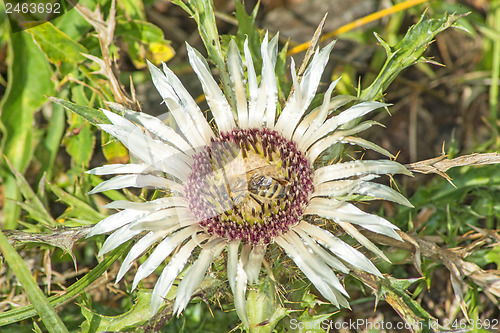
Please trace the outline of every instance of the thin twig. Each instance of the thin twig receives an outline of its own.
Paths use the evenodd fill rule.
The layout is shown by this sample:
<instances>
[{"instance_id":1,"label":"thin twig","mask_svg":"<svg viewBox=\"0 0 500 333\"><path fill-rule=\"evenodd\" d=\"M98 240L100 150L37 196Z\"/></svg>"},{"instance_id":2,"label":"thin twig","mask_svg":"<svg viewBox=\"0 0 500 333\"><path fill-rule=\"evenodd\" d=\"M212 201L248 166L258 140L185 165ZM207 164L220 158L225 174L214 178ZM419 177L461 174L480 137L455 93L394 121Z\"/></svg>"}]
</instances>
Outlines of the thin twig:
<instances>
[{"instance_id":1,"label":"thin twig","mask_svg":"<svg viewBox=\"0 0 500 333\"><path fill-rule=\"evenodd\" d=\"M435 173L438 174L446 179L454 186L449 176L445 172L451 168L455 167L464 166L476 165L495 164L500 163L500 153L491 153L477 154L472 154L451 159L447 159L448 155L444 155L430 159L405 165L409 171L425 174Z\"/></svg>"}]
</instances>

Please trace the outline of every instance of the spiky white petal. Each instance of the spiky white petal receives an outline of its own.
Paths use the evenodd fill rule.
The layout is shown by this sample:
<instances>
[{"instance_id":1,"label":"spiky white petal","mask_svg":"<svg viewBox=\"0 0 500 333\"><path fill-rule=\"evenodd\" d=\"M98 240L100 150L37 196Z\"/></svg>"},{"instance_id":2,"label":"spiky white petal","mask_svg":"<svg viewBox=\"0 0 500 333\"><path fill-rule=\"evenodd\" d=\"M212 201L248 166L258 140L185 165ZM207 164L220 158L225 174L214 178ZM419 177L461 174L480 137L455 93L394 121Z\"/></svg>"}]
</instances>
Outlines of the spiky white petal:
<instances>
[{"instance_id":1,"label":"spiky white petal","mask_svg":"<svg viewBox=\"0 0 500 333\"><path fill-rule=\"evenodd\" d=\"M116 113L110 112L104 109L100 109L113 124L112 128L113 128L115 133L123 134L123 132L130 133L133 137L129 137L121 135L117 138L128 147L128 146L137 144L137 142L128 142L132 139L138 138L144 140L148 144L154 143L156 145L154 147L161 147L170 154L175 154L176 158L184 161L187 165L191 165L192 161L188 155L186 154L184 150L168 145L163 144L156 140L145 140L149 138L140 130L141 129L125 118L120 116ZM110 125L101 125L107 127Z\"/></svg>"},{"instance_id":2,"label":"spiky white petal","mask_svg":"<svg viewBox=\"0 0 500 333\"><path fill-rule=\"evenodd\" d=\"M250 127L250 117L256 113L258 93L258 87L257 78L251 53L249 49L248 43L248 39L246 39L244 45L244 53L246 62L247 70L249 98L248 103L248 111L249 119L240 119L240 128L245 129ZM254 121L252 119L252 124Z\"/></svg>"},{"instance_id":3,"label":"spiky white petal","mask_svg":"<svg viewBox=\"0 0 500 333\"><path fill-rule=\"evenodd\" d=\"M304 74L302 81L298 85L294 81L294 91L291 97L280 116L278 120L275 128L287 138L291 139L293 132L302 116L309 106L314 97L322 75L330 54L335 42L332 42L318 52L316 51L314 56ZM293 70L292 68L292 75L294 75Z\"/></svg>"},{"instance_id":4,"label":"spiky white petal","mask_svg":"<svg viewBox=\"0 0 500 333\"><path fill-rule=\"evenodd\" d=\"M310 136L306 136L301 139L298 144L302 149L307 150L314 143L318 140L337 129L338 127L351 121L358 118L362 117L370 112L382 107L386 106L388 105L383 103L377 102L363 102L358 104L357 104L335 116L327 120L315 131L310 133Z\"/></svg>"},{"instance_id":5,"label":"spiky white petal","mask_svg":"<svg viewBox=\"0 0 500 333\"><path fill-rule=\"evenodd\" d=\"M246 311L246 297L245 297L247 282L247 274L243 266L242 260L238 256L238 250L240 243L239 239L228 244L228 254L227 271L229 283L234 297L235 310L245 326L248 327L248 319Z\"/></svg>"},{"instance_id":6,"label":"spiky white petal","mask_svg":"<svg viewBox=\"0 0 500 333\"><path fill-rule=\"evenodd\" d=\"M311 281L321 294L331 302L335 306L340 307L339 302L337 297L330 286L328 284L326 279L315 270L307 260L310 255L307 251L303 252L299 252L290 242L285 235L278 237L274 240L280 247L284 249L288 256L294 261L297 266L307 277Z\"/></svg>"},{"instance_id":7,"label":"spiky white petal","mask_svg":"<svg viewBox=\"0 0 500 333\"><path fill-rule=\"evenodd\" d=\"M93 227L88 234L87 238L91 237L95 235L102 234L110 232L127 224L151 213L152 212L132 209L127 209L120 212L114 214L102 220Z\"/></svg>"},{"instance_id":8,"label":"spiky white petal","mask_svg":"<svg viewBox=\"0 0 500 333\"><path fill-rule=\"evenodd\" d=\"M357 160L355 161L339 163L319 168L314 173L314 183L317 185L327 181L342 179L350 177L371 174L402 174L411 175L411 173L402 165L396 162L387 160Z\"/></svg>"},{"instance_id":9,"label":"spiky white petal","mask_svg":"<svg viewBox=\"0 0 500 333\"><path fill-rule=\"evenodd\" d=\"M131 248L126 257L123 261L119 271L116 278L116 283L118 283L123 277L127 271L131 268L133 261L143 254L147 249L167 234L163 231L161 232L150 232L144 236Z\"/></svg>"},{"instance_id":10,"label":"spiky white petal","mask_svg":"<svg viewBox=\"0 0 500 333\"><path fill-rule=\"evenodd\" d=\"M355 97L346 95L339 95L341 96L336 96L327 102L324 100L323 104L304 117L304 118L299 127L303 124L304 128L308 126L307 130L301 137L297 137L296 141L300 150L305 152L307 147L304 145L307 139L318 130L320 126L324 123L328 115L339 108L347 104L356 100ZM340 79L340 78L335 81L331 84L337 83Z\"/></svg>"},{"instance_id":11,"label":"spiky white petal","mask_svg":"<svg viewBox=\"0 0 500 333\"><path fill-rule=\"evenodd\" d=\"M249 124L251 128L258 128L263 126L265 107L266 109L267 86L270 82L267 82L269 75L265 75L266 71L269 71L270 60L267 53L268 39L268 34L267 31L261 46L262 64L261 82L258 89L257 96L255 103L255 106L252 111L249 115ZM276 79L273 74L273 79Z\"/></svg>"},{"instance_id":12,"label":"spiky white petal","mask_svg":"<svg viewBox=\"0 0 500 333\"><path fill-rule=\"evenodd\" d=\"M332 197L332 198L355 194L357 193L356 190L360 187L363 180L357 179L348 179L346 180L337 180L325 182L317 185L314 192L311 196L314 197Z\"/></svg>"},{"instance_id":13,"label":"spiky white petal","mask_svg":"<svg viewBox=\"0 0 500 333\"><path fill-rule=\"evenodd\" d=\"M261 81L259 92L264 98L265 102L265 108L261 126L273 128L274 127L278 96L277 79L275 73L275 68L278 34L273 37L267 46L266 43L262 43L261 50L263 62Z\"/></svg>"},{"instance_id":14,"label":"spiky white petal","mask_svg":"<svg viewBox=\"0 0 500 333\"><path fill-rule=\"evenodd\" d=\"M101 256L113 250L122 244L128 241L136 236L142 232L141 230L131 230L130 223L121 227L117 230L112 233L105 241L102 246L98 254L100 256Z\"/></svg>"},{"instance_id":15,"label":"spiky white petal","mask_svg":"<svg viewBox=\"0 0 500 333\"><path fill-rule=\"evenodd\" d=\"M241 56L235 41L231 40L229 44L227 55L227 62L228 70L233 86L233 91L235 96L238 119L239 126L241 127L245 124L248 124L248 116L247 93L246 88L244 80L245 80Z\"/></svg>"},{"instance_id":16,"label":"spiky white petal","mask_svg":"<svg viewBox=\"0 0 500 333\"><path fill-rule=\"evenodd\" d=\"M120 126L110 125L99 125L100 128L120 140L129 150L133 154L146 163L150 164L163 171L176 177L182 181L186 181L190 170L189 157L173 148L157 140L149 138L142 133L139 128L125 128Z\"/></svg>"},{"instance_id":17,"label":"spiky white petal","mask_svg":"<svg viewBox=\"0 0 500 333\"><path fill-rule=\"evenodd\" d=\"M300 228L294 228L294 231L302 238L306 245L310 248L313 253L317 255L327 264L331 267L343 273L348 274L349 270L343 263L325 250L317 242L317 241L312 238Z\"/></svg>"},{"instance_id":18,"label":"spiky white petal","mask_svg":"<svg viewBox=\"0 0 500 333\"><path fill-rule=\"evenodd\" d=\"M200 253L197 259L186 274L179 284L175 301L174 303L173 312L178 315L185 309L194 291L203 279L214 258L218 257L224 248L226 244L220 240L212 241L215 244L207 244L205 248Z\"/></svg>"},{"instance_id":19,"label":"spiky white petal","mask_svg":"<svg viewBox=\"0 0 500 333\"><path fill-rule=\"evenodd\" d=\"M300 122L295 131L292 140L295 142L299 142L300 140L310 128L314 132L319 126L325 120L329 110L331 95L333 91L340 79L340 78L331 83L324 96L322 105L311 112Z\"/></svg>"},{"instance_id":20,"label":"spiky white petal","mask_svg":"<svg viewBox=\"0 0 500 333\"><path fill-rule=\"evenodd\" d=\"M240 259L244 268L247 266L249 258L250 253L252 249L252 245L247 243L243 243L243 244L240 255Z\"/></svg>"},{"instance_id":21,"label":"spiky white petal","mask_svg":"<svg viewBox=\"0 0 500 333\"><path fill-rule=\"evenodd\" d=\"M261 81L256 96L252 96L251 101L251 109L249 115L249 127L274 127L274 123L275 119L277 102L277 85L275 71L275 66L276 60L278 35L274 36L272 40L268 43L268 35L267 31L261 46L262 64ZM256 86L256 78L252 76L252 84Z\"/></svg>"},{"instance_id":22,"label":"spiky white petal","mask_svg":"<svg viewBox=\"0 0 500 333\"><path fill-rule=\"evenodd\" d=\"M304 231L309 235L318 241L332 252L338 258L343 260L348 265L356 269L368 272L377 276L382 277L382 275L369 259L365 257L362 253L350 246L331 234L331 233L321 228L306 222L302 220L297 227Z\"/></svg>"},{"instance_id":23,"label":"spiky white petal","mask_svg":"<svg viewBox=\"0 0 500 333\"><path fill-rule=\"evenodd\" d=\"M327 266L326 262L322 260L320 256L316 253L307 248L293 228L292 230L284 235L295 248L301 255L308 265L310 265L317 274L321 275L326 282L335 290L339 291L346 296L349 297L347 292L342 285L338 279L335 273Z\"/></svg>"},{"instance_id":24,"label":"spiky white petal","mask_svg":"<svg viewBox=\"0 0 500 333\"><path fill-rule=\"evenodd\" d=\"M122 175L113 177L109 180L102 182L89 192L89 194L93 194L102 192L112 190L120 189L128 187L149 188L160 189L169 189L169 183L166 178L150 175Z\"/></svg>"},{"instance_id":25,"label":"spiky white petal","mask_svg":"<svg viewBox=\"0 0 500 333\"><path fill-rule=\"evenodd\" d=\"M155 86L162 97L183 134L193 147L198 147L209 143L214 134L196 103L185 89L173 72L164 64L163 68L163 72L155 66L148 62L148 66Z\"/></svg>"},{"instance_id":26,"label":"spiky white petal","mask_svg":"<svg viewBox=\"0 0 500 333\"><path fill-rule=\"evenodd\" d=\"M227 254L228 252L227 259L227 269L228 281L230 286L234 293L236 277L236 272L238 260L238 252L239 246L241 242L240 240L234 240L234 241L229 242Z\"/></svg>"},{"instance_id":27,"label":"spiky white petal","mask_svg":"<svg viewBox=\"0 0 500 333\"><path fill-rule=\"evenodd\" d=\"M402 195L400 193L385 185L371 182L362 182L356 190L357 193L375 198L379 198L385 200L392 201L404 205L408 207L413 207L413 205Z\"/></svg>"},{"instance_id":28,"label":"spiky white petal","mask_svg":"<svg viewBox=\"0 0 500 333\"><path fill-rule=\"evenodd\" d=\"M143 174L150 172L159 170L146 163L141 164L116 164L106 165L92 169L93 170L86 171L87 174L98 175L121 174L138 173Z\"/></svg>"},{"instance_id":29,"label":"spiky white petal","mask_svg":"<svg viewBox=\"0 0 500 333\"><path fill-rule=\"evenodd\" d=\"M229 131L236 127L233 115L230 107L222 92L212 76L205 60L198 51L186 44L190 63L193 69L197 75L201 83L208 104L220 131Z\"/></svg>"},{"instance_id":30,"label":"spiky white petal","mask_svg":"<svg viewBox=\"0 0 500 333\"><path fill-rule=\"evenodd\" d=\"M164 62L163 65L163 71L168 82L171 86L175 92L177 99L175 100L178 105L182 107L182 111L188 114L192 120L204 140L205 144L215 137L214 133L207 120L197 104L190 94L184 87L178 77L168 67ZM189 138L192 134L188 134Z\"/></svg>"},{"instance_id":31,"label":"spiky white petal","mask_svg":"<svg viewBox=\"0 0 500 333\"><path fill-rule=\"evenodd\" d=\"M187 238L191 236L196 230L195 226L187 227L173 234L166 238L158 245L153 252L143 264L139 268L134 278L132 289L135 289L138 283L143 279L151 274L170 254L173 250Z\"/></svg>"},{"instance_id":32,"label":"spiky white petal","mask_svg":"<svg viewBox=\"0 0 500 333\"><path fill-rule=\"evenodd\" d=\"M358 194L364 195L375 198L392 201L409 207L413 207L407 199L398 192L384 185L367 181L366 176L361 179L349 180L340 180L325 182L317 185L313 194L311 195L314 197L340 197L345 195Z\"/></svg>"},{"instance_id":33,"label":"spiky white petal","mask_svg":"<svg viewBox=\"0 0 500 333\"><path fill-rule=\"evenodd\" d=\"M355 206L351 204L336 200L320 198L316 197L311 200L304 213L305 214L315 214L330 219L350 222L361 226L367 229L396 239L401 240L400 236L393 229L399 229L388 221L378 216L366 213Z\"/></svg>"},{"instance_id":34,"label":"spiky white petal","mask_svg":"<svg viewBox=\"0 0 500 333\"><path fill-rule=\"evenodd\" d=\"M166 197L146 202L134 202L123 200L117 200L105 205L106 208L121 209L127 209L132 208L136 210L146 211L150 212L155 210L160 209L168 208L176 206L187 207L188 203L185 197L176 197L172 196L170 197Z\"/></svg>"},{"instance_id":35,"label":"spiky white petal","mask_svg":"<svg viewBox=\"0 0 500 333\"><path fill-rule=\"evenodd\" d=\"M143 230L160 231L171 227L179 229L182 227L195 224L197 222L187 207L172 207L166 209L158 210L135 221L130 224L132 230Z\"/></svg>"},{"instance_id":36,"label":"spiky white petal","mask_svg":"<svg viewBox=\"0 0 500 333\"><path fill-rule=\"evenodd\" d=\"M336 131L336 132L326 137L321 139L311 146L308 150L306 155L310 161L315 161L318 156L324 151L332 145L339 142L346 143L357 144L361 147L374 150L383 154L391 158L394 156L384 149L372 143L365 140L357 140L360 138L356 138L349 136L355 134L356 134L369 128L373 125L378 123L374 121L365 121L354 127L349 129Z\"/></svg>"},{"instance_id":37,"label":"spiky white petal","mask_svg":"<svg viewBox=\"0 0 500 333\"><path fill-rule=\"evenodd\" d=\"M168 143L172 145L182 152L188 152L193 148L190 143L186 142L182 136L178 134L175 130L170 127L166 125L158 118L147 114L143 112L136 112L129 110L125 109L123 111L126 118L145 127L147 130L156 135L163 141Z\"/></svg>"},{"instance_id":38,"label":"spiky white petal","mask_svg":"<svg viewBox=\"0 0 500 333\"><path fill-rule=\"evenodd\" d=\"M249 282L253 284L257 283L263 259L266 252L266 246L259 244L254 246L253 247L248 257L248 261L244 268L246 272Z\"/></svg>"},{"instance_id":39,"label":"spiky white petal","mask_svg":"<svg viewBox=\"0 0 500 333\"><path fill-rule=\"evenodd\" d=\"M179 273L183 270L194 248L209 237L205 235L201 235L197 240L192 239L182 246L178 253L175 254L163 270L153 290L151 302L151 311L153 314L158 312L160 307L163 302L163 298L165 298Z\"/></svg>"},{"instance_id":40,"label":"spiky white petal","mask_svg":"<svg viewBox=\"0 0 500 333\"><path fill-rule=\"evenodd\" d=\"M243 267L241 260L237 263L235 285L233 292L235 301L235 308L238 315L241 319L246 328L248 325L248 318L246 310L246 300L245 296L247 284L247 280L248 281L246 272Z\"/></svg>"},{"instance_id":41,"label":"spiky white petal","mask_svg":"<svg viewBox=\"0 0 500 333\"><path fill-rule=\"evenodd\" d=\"M345 230L349 235L355 239L362 245L369 250L379 257L390 263L390 261L381 250L377 247L357 229L350 223L339 220L335 222Z\"/></svg>"},{"instance_id":42,"label":"spiky white petal","mask_svg":"<svg viewBox=\"0 0 500 333\"><path fill-rule=\"evenodd\" d=\"M358 146L366 149L370 149L377 152L390 158L394 158L394 156L389 152L385 149L371 142L361 138L349 136L348 137L344 137L340 142L344 144L349 144Z\"/></svg>"}]
</instances>

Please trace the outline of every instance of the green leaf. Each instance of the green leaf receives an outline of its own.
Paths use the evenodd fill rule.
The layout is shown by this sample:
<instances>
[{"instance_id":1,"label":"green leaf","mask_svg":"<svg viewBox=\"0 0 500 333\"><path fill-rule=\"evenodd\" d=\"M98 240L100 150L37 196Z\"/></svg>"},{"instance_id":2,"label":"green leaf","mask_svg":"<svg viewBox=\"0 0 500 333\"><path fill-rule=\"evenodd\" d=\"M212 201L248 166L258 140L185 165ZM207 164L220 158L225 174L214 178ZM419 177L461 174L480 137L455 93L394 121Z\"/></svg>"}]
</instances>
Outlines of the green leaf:
<instances>
[{"instance_id":1,"label":"green leaf","mask_svg":"<svg viewBox=\"0 0 500 333\"><path fill-rule=\"evenodd\" d=\"M138 20L145 20L146 18L145 12L144 3L143 1L131 0L120 0L120 8L124 10L124 11L127 15L127 17Z\"/></svg>"},{"instance_id":2,"label":"green leaf","mask_svg":"<svg viewBox=\"0 0 500 333\"><path fill-rule=\"evenodd\" d=\"M405 322L405 323L414 327L429 325L434 318L420 306L420 304L413 300L407 292L408 286L420 279L397 279L390 276L381 278L365 272L357 271L353 271L351 274L361 281L375 292L377 293L377 296L382 298L391 305L391 306Z\"/></svg>"},{"instance_id":3,"label":"green leaf","mask_svg":"<svg viewBox=\"0 0 500 333\"><path fill-rule=\"evenodd\" d=\"M489 250L485 256L485 259L489 262L495 263L499 268L500 264L500 246L494 246L490 251Z\"/></svg>"},{"instance_id":4,"label":"green leaf","mask_svg":"<svg viewBox=\"0 0 500 333\"><path fill-rule=\"evenodd\" d=\"M212 1L201 1L189 0L186 4L181 0L173 0L172 2L185 10L188 14L194 18L198 26L199 33L206 48L209 58L214 61L221 70L225 69L224 61L224 57L222 53L219 38Z\"/></svg>"},{"instance_id":5,"label":"green leaf","mask_svg":"<svg viewBox=\"0 0 500 333\"><path fill-rule=\"evenodd\" d=\"M65 113L64 108L60 105L52 104L50 119L45 133L45 137L40 144L35 154L36 158L42 163L42 170L45 174L46 179L51 180L52 176L55 159L61 145L61 140L65 127Z\"/></svg>"},{"instance_id":6,"label":"green leaf","mask_svg":"<svg viewBox=\"0 0 500 333\"><path fill-rule=\"evenodd\" d=\"M398 279L387 276L385 279L381 280L379 293L391 306L399 315L404 320L407 325L411 325L418 328L421 324L425 328L434 319L430 314L421 307L421 305L410 297L407 292L407 287L420 279Z\"/></svg>"},{"instance_id":7,"label":"green leaf","mask_svg":"<svg viewBox=\"0 0 500 333\"><path fill-rule=\"evenodd\" d=\"M237 41L242 44L239 45L241 51L244 42L248 37L249 44L249 48L252 55L253 60L257 62L261 62L261 55L260 51L261 37L259 31L255 25L255 20L259 7L259 1L255 6L250 16L246 12L245 5L239 0L235 1L235 15L238 22ZM255 70L259 71L260 67Z\"/></svg>"},{"instance_id":8,"label":"green leaf","mask_svg":"<svg viewBox=\"0 0 500 333\"><path fill-rule=\"evenodd\" d=\"M448 183L442 186L427 198L430 202L436 202L446 200L461 200L470 190L477 189L483 186L493 187L492 188L500 186L500 165L491 165L493 166L473 167L464 167L460 169L451 171L449 173L452 177L455 187Z\"/></svg>"},{"instance_id":9,"label":"green leaf","mask_svg":"<svg viewBox=\"0 0 500 333\"><path fill-rule=\"evenodd\" d=\"M129 162L129 152L121 142L113 139L108 133L102 131L101 134L103 144L102 149L104 155L107 161L111 164L115 164L119 163L123 164Z\"/></svg>"},{"instance_id":10,"label":"green leaf","mask_svg":"<svg viewBox=\"0 0 500 333\"><path fill-rule=\"evenodd\" d=\"M107 118L102 112L102 111L85 106L75 104L71 102L63 100L59 98L53 97L49 97L52 101L61 105L79 115L92 124L96 125L101 124L112 124Z\"/></svg>"},{"instance_id":11,"label":"green leaf","mask_svg":"<svg viewBox=\"0 0 500 333\"><path fill-rule=\"evenodd\" d=\"M322 333L327 332L329 325L334 323L328 320L332 315L332 313L321 314L317 314L313 315L310 313L316 313L316 311L311 311L311 309L308 309L302 313L298 320L290 321L290 327L293 328L297 327L299 332ZM290 312L293 310L287 310Z\"/></svg>"},{"instance_id":12,"label":"green leaf","mask_svg":"<svg viewBox=\"0 0 500 333\"><path fill-rule=\"evenodd\" d=\"M446 15L441 19L428 19L424 13L417 24L410 28L403 39L395 47L390 47L380 36L376 35L377 39L387 52L387 59L382 69L377 77L372 84L361 92L360 100L375 100L380 98L386 89L399 74L402 70L423 60L421 56L436 35L452 26L459 19L468 14L460 15Z\"/></svg>"},{"instance_id":13,"label":"green leaf","mask_svg":"<svg viewBox=\"0 0 500 333\"><path fill-rule=\"evenodd\" d=\"M35 193L30 186L23 175L13 166L7 157L4 157L5 160L15 178L15 183L18 189L22 194L25 199L25 203L18 203L21 207L27 211L33 219L47 226L54 226L55 222L51 215L45 207L40 199Z\"/></svg>"},{"instance_id":14,"label":"green leaf","mask_svg":"<svg viewBox=\"0 0 500 333\"><path fill-rule=\"evenodd\" d=\"M16 169L23 173L33 155L32 128L34 114L47 99L44 95L50 95L54 93L54 84L51 80L52 70L45 56L33 40L31 35L24 31L9 35L7 67L8 67L8 85L4 96L0 104L0 121L4 128L3 136L0 144L0 148ZM6 198L4 206L5 224L5 229L13 229L17 224L19 209L15 203L20 197L15 178L4 168L2 172L4 179L4 190Z\"/></svg>"},{"instance_id":15,"label":"green leaf","mask_svg":"<svg viewBox=\"0 0 500 333\"><path fill-rule=\"evenodd\" d=\"M57 27L57 28L63 32L70 38L74 40L79 40L83 38L90 31L92 27L77 10L68 10L65 14L58 17L50 21ZM78 4L87 8L95 8L97 4L97 0L79 0Z\"/></svg>"},{"instance_id":16,"label":"green leaf","mask_svg":"<svg viewBox=\"0 0 500 333\"><path fill-rule=\"evenodd\" d=\"M14 273L21 284L36 312L41 318L45 325L46 329L50 332L68 332L68 331L61 319L55 311L53 307L38 286L35 280L21 257L11 245L1 230L0 231L0 249L7 263Z\"/></svg>"},{"instance_id":17,"label":"green leaf","mask_svg":"<svg viewBox=\"0 0 500 333\"><path fill-rule=\"evenodd\" d=\"M132 308L123 314L116 316L106 316L95 313L90 309L84 306L81 307L82 313L87 320L81 325L81 332L117 332L129 328L135 327L144 323L151 317L151 298L152 290L146 290L140 289L137 296L136 301Z\"/></svg>"},{"instance_id":18,"label":"green leaf","mask_svg":"<svg viewBox=\"0 0 500 333\"><path fill-rule=\"evenodd\" d=\"M69 209L63 214L65 219L69 216L73 216L95 223L104 218L104 216L93 208L87 203L80 199L68 193L56 185L48 183L47 184L50 190L64 203L69 206ZM78 210L78 214L75 214L75 212L71 213L72 210Z\"/></svg>"},{"instance_id":19,"label":"green leaf","mask_svg":"<svg viewBox=\"0 0 500 333\"><path fill-rule=\"evenodd\" d=\"M35 41L40 47L47 57L49 61L58 66L71 64L75 65L87 59L80 53L88 53L87 49L82 45L76 42L54 26L51 22L48 22L26 30L31 34L32 34Z\"/></svg>"},{"instance_id":20,"label":"green leaf","mask_svg":"<svg viewBox=\"0 0 500 333\"><path fill-rule=\"evenodd\" d=\"M120 36L127 42L127 50L135 66L140 69L146 67L146 59L157 65L163 62L170 60L175 54L174 49L170 46L170 42L164 39L163 31L155 25L148 22L140 21L130 21L120 20L117 25L115 32L115 36Z\"/></svg>"},{"instance_id":21,"label":"green leaf","mask_svg":"<svg viewBox=\"0 0 500 333\"><path fill-rule=\"evenodd\" d=\"M74 162L78 165L82 165L86 168L92 156L94 145L96 140L93 132L90 128L90 125L77 115L73 114L69 118L70 127L68 130L69 134L63 141L66 147L68 154L72 157Z\"/></svg>"},{"instance_id":22,"label":"green leaf","mask_svg":"<svg viewBox=\"0 0 500 333\"><path fill-rule=\"evenodd\" d=\"M141 41L145 43L158 42L165 41L163 31L157 26L153 24L148 22L135 20L129 21L123 20L119 20L116 27L115 32L115 36L119 36L123 37L127 41Z\"/></svg>"}]
</instances>

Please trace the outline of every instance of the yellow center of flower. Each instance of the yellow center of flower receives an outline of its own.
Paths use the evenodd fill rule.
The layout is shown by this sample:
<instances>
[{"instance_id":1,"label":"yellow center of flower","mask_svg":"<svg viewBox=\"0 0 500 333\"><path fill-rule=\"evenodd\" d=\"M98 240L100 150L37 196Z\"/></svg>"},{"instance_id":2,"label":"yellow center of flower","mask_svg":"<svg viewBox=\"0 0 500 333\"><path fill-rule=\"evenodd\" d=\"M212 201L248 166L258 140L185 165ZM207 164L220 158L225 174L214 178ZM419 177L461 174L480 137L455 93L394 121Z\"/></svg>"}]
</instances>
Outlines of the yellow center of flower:
<instances>
[{"instance_id":1,"label":"yellow center of flower","mask_svg":"<svg viewBox=\"0 0 500 333\"><path fill-rule=\"evenodd\" d=\"M239 155L232 161L221 168L213 179L211 189L212 194L209 198L210 203L222 210L221 215L222 219L226 221L233 221L241 224L246 222L252 225L255 223L264 223L264 217L268 217L275 213L284 206L283 200L287 198L290 182L281 166L280 160L274 159L270 160L254 152L249 152L245 158Z\"/></svg>"}]
</instances>

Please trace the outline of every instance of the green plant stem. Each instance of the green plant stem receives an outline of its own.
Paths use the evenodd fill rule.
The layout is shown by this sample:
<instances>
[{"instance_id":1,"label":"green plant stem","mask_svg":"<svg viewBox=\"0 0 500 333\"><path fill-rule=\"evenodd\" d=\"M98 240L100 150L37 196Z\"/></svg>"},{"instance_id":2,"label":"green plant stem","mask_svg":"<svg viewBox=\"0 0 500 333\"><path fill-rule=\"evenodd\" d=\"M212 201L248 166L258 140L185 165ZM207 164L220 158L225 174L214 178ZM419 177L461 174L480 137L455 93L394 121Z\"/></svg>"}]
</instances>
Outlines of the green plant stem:
<instances>
[{"instance_id":1,"label":"green plant stem","mask_svg":"<svg viewBox=\"0 0 500 333\"><path fill-rule=\"evenodd\" d=\"M0 249L5 259L21 284L34 308L41 318L45 325L46 329L50 332L68 332L68 331L64 324L37 284L23 260L17 252L10 244L1 230L0 231Z\"/></svg>"},{"instance_id":2,"label":"green plant stem","mask_svg":"<svg viewBox=\"0 0 500 333\"><path fill-rule=\"evenodd\" d=\"M498 124L497 124L499 109L499 96L500 74L500 38L495 38L497 39L492 39L493 46L493 50L492 55L493 55L492 64L491 79L491 83L489 91L489 100L491 120L492 125L496 135L499 135L498 128ZM494 31L500 32L500 1L492 1L491 5L494 10L492 17L492 27Z\"/></svg>"},{"instance_id":3,"label":"green plant stem","mask_svg":"<svg viewBox=\"0 0 500 333\"><path fill-rule=\"evenodd\" d=\"M179 6L189 14L196 21L201 38L207 50L208 58L213 61L218 69L222 83L222 88L232 109L236 110L235 106L234 95L232 88L232 84L227 69L224 55L221 46L215 18L215 15L212 1L200 1L190 0L185 3L181 0L172 0L173 3Z\"/></svg>"}]
</instances>

